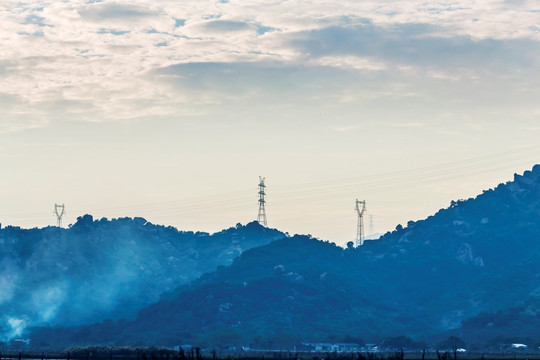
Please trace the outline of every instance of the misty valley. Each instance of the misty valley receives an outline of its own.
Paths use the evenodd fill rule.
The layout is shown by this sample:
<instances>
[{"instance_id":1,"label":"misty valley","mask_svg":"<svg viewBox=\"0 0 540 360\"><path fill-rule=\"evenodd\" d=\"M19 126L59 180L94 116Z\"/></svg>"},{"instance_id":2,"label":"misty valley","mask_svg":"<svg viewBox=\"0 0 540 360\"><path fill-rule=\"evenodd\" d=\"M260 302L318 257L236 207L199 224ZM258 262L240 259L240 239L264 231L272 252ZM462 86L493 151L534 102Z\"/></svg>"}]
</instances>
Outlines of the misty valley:
<instances>
[{"instance_id":1,"label":"misty valley","mask_svg":"<svg viewBox=\"0 0 540 360\"><path fill-rule=\"evenodd\" d=\"M536 164L532 169L471 199L455 201L424 220L408 222L374 240L367 240L360 246L341 246L306 235L291 235L262 225L258 221L237 225L216 233L189 232L150 223L143 218L94 219L91 215L80 216L75 223L65 228L55 226L27 229L10 226L0 228L0 350L2 358L16 358L22 354L56 354L62 358L81 359L122 357L126 359L193 359L217 357L234 354L239 357L311 358L309 354L326 354L326 358L367 360L403 358L442 359L465 358L471 354L515 354L528 357L540 352L540 167Z\"/></svg>"}]
</instances>

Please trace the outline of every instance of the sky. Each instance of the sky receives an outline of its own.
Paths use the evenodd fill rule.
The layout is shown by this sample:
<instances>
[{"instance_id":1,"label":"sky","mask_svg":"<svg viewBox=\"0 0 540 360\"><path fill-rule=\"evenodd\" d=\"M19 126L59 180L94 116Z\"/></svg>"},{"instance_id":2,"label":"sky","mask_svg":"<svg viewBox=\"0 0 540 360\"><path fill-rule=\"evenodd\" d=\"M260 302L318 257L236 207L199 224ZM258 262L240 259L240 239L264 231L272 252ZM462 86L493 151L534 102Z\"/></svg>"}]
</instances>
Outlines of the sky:
<instances>
[{"instance_id":1,"label":"sky","mask_svg":"<svg viewBox=\"0 0 540 360\"><path fill-rule=\"evenodd\" d=\"M0 223L28 228L55 225L54 204L65 204L64 227L86 213L105 218L141 216L154 223L175 226L183 230L215 231L256 219L259 175L266 177L268 225L286 232L309 234L342 245L356 237L355 199L367 200L366 233L382 233L408 221L425 218L455 200L474 196L530 168L540 160L540 4L537 0L417 1L226 1L1 1L0 8Z\"/></svg>"}]
</instances>

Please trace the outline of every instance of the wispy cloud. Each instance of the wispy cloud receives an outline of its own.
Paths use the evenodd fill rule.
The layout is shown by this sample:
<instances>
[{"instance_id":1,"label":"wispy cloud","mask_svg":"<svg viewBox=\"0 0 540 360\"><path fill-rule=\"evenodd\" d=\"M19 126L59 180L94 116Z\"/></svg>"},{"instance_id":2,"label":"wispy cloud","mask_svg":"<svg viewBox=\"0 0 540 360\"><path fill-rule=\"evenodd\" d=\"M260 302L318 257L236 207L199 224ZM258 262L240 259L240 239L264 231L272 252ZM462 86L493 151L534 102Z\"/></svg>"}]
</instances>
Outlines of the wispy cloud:
<instances>
[{"instance_id":1,"label":"wispy cloud","mask_svg":"<svg viewBox=\"0 0 540 360\"><path fill-rule=\"evenodd\" d=\"M313 63L323 66L334 67L345 69L361 70L374 71L378 71L386 69L386 65L384 63L375 61L365 57L357 56L346 55L344 56L325 56L312 60L312 64Z\"/></svg>"},{"instance_id":2,"label":"wispy cloud","mask_svg":"<svg viewBox=\"0 0 540 360\"><path fill-rule=\"evenodd\" d=\"M209 21L203 24L205 29L219 32L224 31L237 31L248 30L251 28L248 23L240 21L222 20L216 20L212 21Z\"/></svg>"},{"instance_id":3,"label":"wispy cloud","mask_svg":"<svg viewBox=\"0 0 540 360\"><path fill-rule=\"evenodd\" d=\"M83 20L89 20L99 22L112 20L116 22L120 20L126 20L133 21L137 19L144 19L150 17L154 17L157 13L153 10L153 6L148 3L139 5L135 4L128 4L109 2L104 2L102 3L95 3L84 6L79 6L77 11Z\"/></svg>"},{"instance_id":4,"label":"wispy cloud","mask_svg":"<svg viewBox=\"0 0 540 360\"><path fill-rule=\"evenodd\" d=\"M354 130L364 127L361 125L351 125L349 126L345 126L337 127L333 130L340 132L345 132Z\"/></svg>"},{"instance_id":5,"label":"wispy cloud","mask_svg":"<svg viewBox=\"0 0 540 360\"><path fill-rule=\"evenodd\" d=\"M423 123L413 122L399 122L397 123L392 123L391 126L394 127L403 128L412 127L416 128L417 127L421 127L425 125Z\"/></svg>"}]
</instances>

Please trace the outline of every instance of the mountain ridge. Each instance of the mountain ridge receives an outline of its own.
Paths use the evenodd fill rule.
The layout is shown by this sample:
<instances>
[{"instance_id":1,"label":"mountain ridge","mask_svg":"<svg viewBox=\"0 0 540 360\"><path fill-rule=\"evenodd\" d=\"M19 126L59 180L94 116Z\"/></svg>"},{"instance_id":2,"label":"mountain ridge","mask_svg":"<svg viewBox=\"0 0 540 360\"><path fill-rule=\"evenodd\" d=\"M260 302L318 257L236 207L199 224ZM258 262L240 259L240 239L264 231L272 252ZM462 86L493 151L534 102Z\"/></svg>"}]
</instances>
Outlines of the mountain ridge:
<instances>
[{"instance_id":1,"label":"mountain ridge","mask_svg":"<svg viewBox=\"0 0 540 360\"><path fill-rule=\"evenodd\" d=\"M540 189L540 165L535 165L532 170L515 176L513 181L496 186L471 199L454 201L446 208L423 220L408 223L406 227L399 225L376 241L368 241L362 247L343 249L331 243L300 235L280 240L246 251L229 266L207 274L185 286L173 295L141 310L135 320L60 330L38 330L32 335L38 343L61 338L83 344L97 343L120 344L162 344L193 343L209 346L232 344L267 348L286 347L298 342L359 337L371 342L379 342L386 337L404 335L427 341L435 341L449 333L465 336L469 343L487 340L477 333L464 331L468 320L485 313L491 313L516 307L540 297ZM503 326L497 334L505 335Z\"/></svg>"}]
</instances>

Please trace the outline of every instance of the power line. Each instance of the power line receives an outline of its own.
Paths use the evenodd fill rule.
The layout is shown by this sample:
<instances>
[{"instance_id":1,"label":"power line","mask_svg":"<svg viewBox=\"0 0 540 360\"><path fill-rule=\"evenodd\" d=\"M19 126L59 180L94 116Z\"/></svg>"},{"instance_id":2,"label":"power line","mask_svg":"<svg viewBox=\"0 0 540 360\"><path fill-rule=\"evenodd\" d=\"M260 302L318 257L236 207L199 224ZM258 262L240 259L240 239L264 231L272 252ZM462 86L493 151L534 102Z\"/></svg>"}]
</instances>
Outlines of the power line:
<instances>
[{"instance_id":1,"label":"power line","mask_svg":"<svg viewBox=\"0 0 540 360\"><path fill-rule=\"evenodd\" d=\"M404 184L409 186L444 181L496 171L519 164L530 165L530 161L525 157L538 155L538 146L511 151L433 165L414 168L410 168L355 177L316 182L275 186L273 198L276 204L283 205L304 201L329 199L359 191L375 193ZM120 213L124 216L130 212L135 212L140 216L182 216L214 211L244 209L248 211L251 197L249 188L244 190L190 198L121 206L85 209L80 213L104 213L113 215ZM20 222L33 221L40 219L46 219L47 213L4 214L1 216L16 219Z\"/></svg>"}]
</instances>

